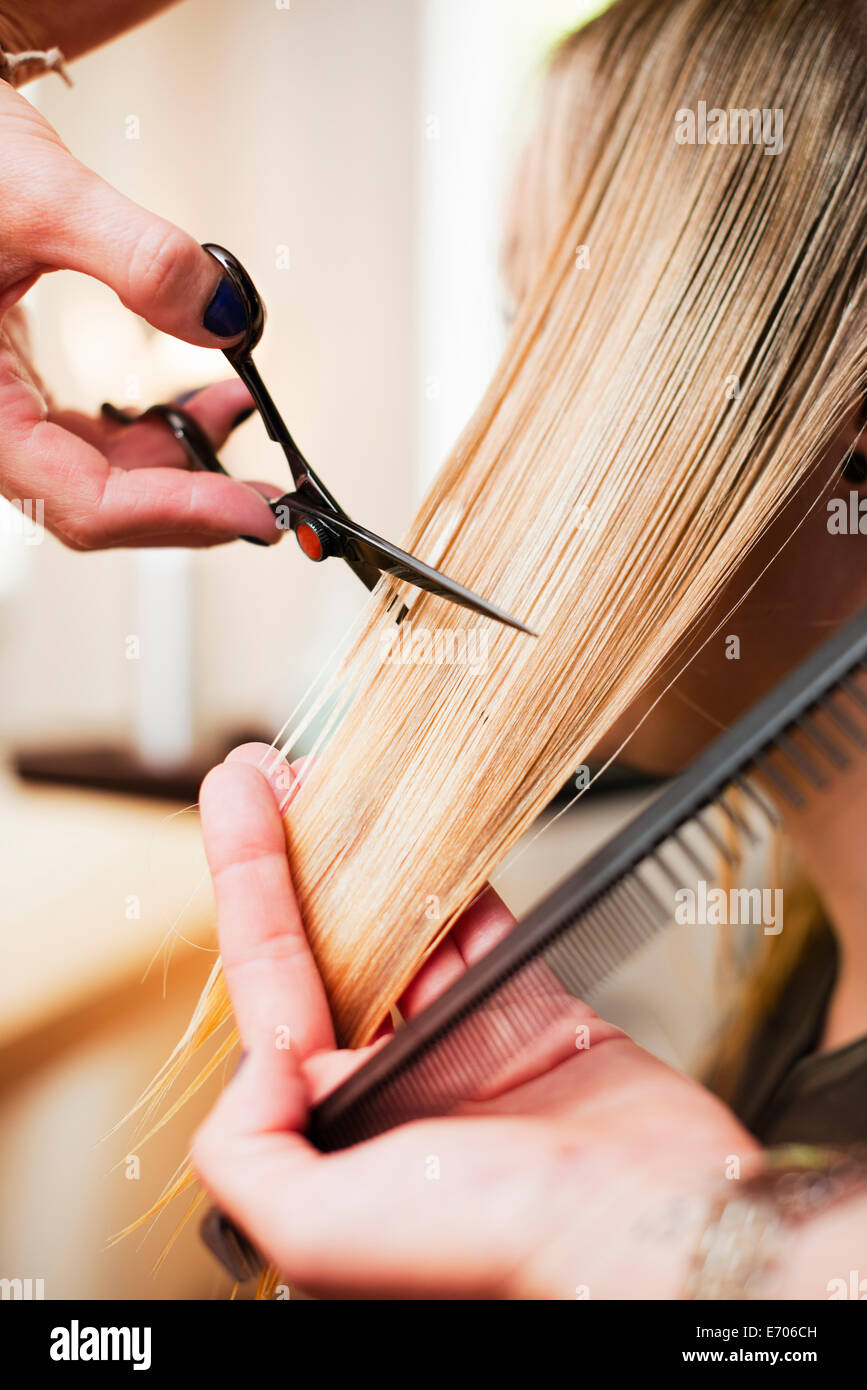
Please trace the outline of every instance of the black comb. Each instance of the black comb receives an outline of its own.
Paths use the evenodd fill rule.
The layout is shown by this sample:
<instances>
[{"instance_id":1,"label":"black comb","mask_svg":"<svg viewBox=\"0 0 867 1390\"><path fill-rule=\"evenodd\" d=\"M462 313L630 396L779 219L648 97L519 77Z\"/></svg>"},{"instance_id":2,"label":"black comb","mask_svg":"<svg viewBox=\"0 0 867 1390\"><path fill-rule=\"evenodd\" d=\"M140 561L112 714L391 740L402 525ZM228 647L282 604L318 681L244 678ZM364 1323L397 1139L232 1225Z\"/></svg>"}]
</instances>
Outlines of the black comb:
<instances>
[{"instance_id":1,"label":"black comb","mask_svg":"<svg viewBox=\"0 0 867 1390\"><path fill-rule=\"evenodd\" d=\"M867 750L867 608L816 651L693 762L666 789L516 926L512 933L315 1108L311 1115L308 1137L324 1152L341 1149L413 1120L446 1113L477 1094L565 1015L570 998L586 998L626 960L674 919L672 890L689 885L683 869L712 881L715 875L695 843L733 863L738 855L707 815L713 806L747 840L757 839L741 808L748 804L775 826L779 820L775 802L800 807L813 790L827 786L831 776L850 765L852 750ZM730 796L736 787L744 800Z\"/></svg>"}]
</instances>

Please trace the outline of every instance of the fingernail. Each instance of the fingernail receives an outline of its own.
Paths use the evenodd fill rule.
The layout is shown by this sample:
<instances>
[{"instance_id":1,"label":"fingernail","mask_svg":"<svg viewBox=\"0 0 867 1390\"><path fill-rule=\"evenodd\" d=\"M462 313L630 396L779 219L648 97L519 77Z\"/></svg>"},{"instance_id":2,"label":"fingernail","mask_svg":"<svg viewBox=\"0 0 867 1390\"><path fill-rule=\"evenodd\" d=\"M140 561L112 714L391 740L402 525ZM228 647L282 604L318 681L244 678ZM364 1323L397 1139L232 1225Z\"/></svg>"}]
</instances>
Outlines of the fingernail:
<instances>
[{"instance_id":1,"label":"fingernail","mask_svg":"<svg viewBox=\"0 0 867 1390\"><path fill-rule=\"evenodd\" d=\"M218 337L229 338L234 337L246 330L247 322L245 306L235 287L229 278L224 275L220 280L214 293L204 313L203 324L206 330Z\"/></svg>"},{"instance_id":2,"label":"fingernail","mask_svg":"<svg viewBox=\"0 0 867 1390\"><path fill-rule=\"evenodd\" d=\"M255 406L251 405L241 410L232 422L231 429L233 430L250 418L255 413Z\"/></svg>"},{"instance_id":3,"label":"fingernail","mask_svg":"<svg viewBox=\"0 0 867 1390\"><path fill-rule=\"evenodd\" d=\"M254 1248L247 1239L219 1209L214 1208L205 1215L200 1225L200 1237L205 1245L235 1280L244 1282L258 1272L261 1262Z\"/></svg>"},{"instance_id":4,"label":"fingernail","mask_svg":"<svg viewBox=\"0 0 867 1390\"><path fill-rule=\"evenodd\" d=\"M193 398L204 388L198 387L180 394L174 398L174 403L178 405L183 405Z\"/></svg>"},{"instance_id":5,"label":"fingernail","mask_svg":"<svg viewBox=\"0 0 867 1390\"><path fill-rule=\"evenodd\" d=\"M273 534L271 540L242 534L239 538L253 545L270 547L282 538L282 532L278 526L275 517ZM250 483L243 483L258 499L268 502L259 488ZM277 496L282 494L277 490ZM272 518L275 516L272 509Z\"/></svg>"}]
</instances>

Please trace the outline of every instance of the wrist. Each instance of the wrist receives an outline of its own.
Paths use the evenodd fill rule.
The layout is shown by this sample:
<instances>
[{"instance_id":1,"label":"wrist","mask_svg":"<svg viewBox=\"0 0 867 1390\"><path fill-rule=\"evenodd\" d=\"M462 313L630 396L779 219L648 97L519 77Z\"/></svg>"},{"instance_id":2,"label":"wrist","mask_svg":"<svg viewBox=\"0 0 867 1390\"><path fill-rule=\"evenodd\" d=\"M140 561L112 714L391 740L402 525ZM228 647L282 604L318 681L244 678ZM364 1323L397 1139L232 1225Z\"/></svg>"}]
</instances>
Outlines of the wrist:
<instances>
[{"instance_id":1,"label":"wrist","mask_svg":"<svg viewBox=\"0 0 867 1390\"><path fill-rule=\"evenodd\" d=\"M698 1300L859 1298L864 1251L863 1233L867 1208L867 1167L864 1152L827 1150L806 1145L785 1145L765 1151L760 1162L729 1193L718 1193L696 1250L684 1296Z\"/></svg>"},{"instance_id":2,"label":"wrist","mask_svg":"<svg viewBox=\"0 0 867 1390\"><path fill-rule=\"evenodd\" d=\"M865 1300L867 1294L867 1191L840 1202L788 1232L781 1254L778 1276L767 1296L782 1299L847 1300Z\"/></svg>"},{"instance_id":3,"label":"wrist","mask_svg":"<svg viewBox=\"0 0 867 1390\"><path fill-rule=\"evenodd\" d=\"M550 1233L513 1275L506 1298L545 1300L677 1300L684 1297L695 1252L713 1211L715 1199L724 1180L720 1163L715 1157L706 1162L694 1157L688 1166L646 1156L638 1166L634 1153L615 1152L599 1146L557 1184L551 1184L552 1200L545 1214L545 1228ZM746 1165L759 1150L744 1134L739 1157Z\"/></svg>"}]
</instances>

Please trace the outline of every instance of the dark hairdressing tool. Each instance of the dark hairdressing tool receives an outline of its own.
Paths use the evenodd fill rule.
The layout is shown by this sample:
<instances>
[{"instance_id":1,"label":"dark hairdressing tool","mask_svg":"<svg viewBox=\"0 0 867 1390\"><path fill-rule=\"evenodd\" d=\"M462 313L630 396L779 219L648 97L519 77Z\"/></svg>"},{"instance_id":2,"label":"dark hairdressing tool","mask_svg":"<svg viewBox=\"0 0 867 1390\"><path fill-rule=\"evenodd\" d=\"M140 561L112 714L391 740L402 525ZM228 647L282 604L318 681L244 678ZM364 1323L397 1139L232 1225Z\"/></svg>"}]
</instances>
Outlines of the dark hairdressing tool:
<instances>
[{"instance_id":1,"label":"dark hairdressing tool","mask_svg":"<svg viewBox=\"0 0 867 1390\"><path fill-rule=\"evenodd\" d=\"M657 798L563 882L500 943L423 1012L405 1024L386 1045L312 1110L307 1136L323 1153L343 1149L413 1120L445 1114L476 1095L567 1016L571 999L586 999L632 955L675 920L675 892L702 877L707 884L719 876L713 864L735 864L739 854L712 823L717 812L741 837L754 838L753 829L729 794L736 787L755 814L776 826L780 819L766 789L773 788L778 801L799 808L812 789L827 787L828 774L851 766L851 751L867 751L867 608L815 652L693 762ZM207 1243L236 1277L248 1277L252 1249L244 1237L223 1227L221 1244ZM244 1241L244 1261L237 1257L238 1240Z\"/></svg>"},{"instance_id":2,"label":"dark hairdressing tool","mask_svg":"<svg viewBox=\"0 0 867 1390\"><path fill-rule=\"evenodd\" d=\"M203 247L218 262L236 290L246 310L247 331L237 343L223 350L226 357L248 388L271 440L279 444L288 461L295 487L270 503L279 529L292 529L304 554L316 563L334 555L344 560L370 591L385 573L535 637L530 628L470 590L358 524L348 516L305 459L284 422L253 361L252 352L262 337L265 321L265 307L248 273L230 251L211 243ZM194 467L226 473L200 426L178 405L157 405L137 416L104 404L102 413L117 423L130 424L142 418L158 418L172 430Z\"/></svg>"}]
</instances>

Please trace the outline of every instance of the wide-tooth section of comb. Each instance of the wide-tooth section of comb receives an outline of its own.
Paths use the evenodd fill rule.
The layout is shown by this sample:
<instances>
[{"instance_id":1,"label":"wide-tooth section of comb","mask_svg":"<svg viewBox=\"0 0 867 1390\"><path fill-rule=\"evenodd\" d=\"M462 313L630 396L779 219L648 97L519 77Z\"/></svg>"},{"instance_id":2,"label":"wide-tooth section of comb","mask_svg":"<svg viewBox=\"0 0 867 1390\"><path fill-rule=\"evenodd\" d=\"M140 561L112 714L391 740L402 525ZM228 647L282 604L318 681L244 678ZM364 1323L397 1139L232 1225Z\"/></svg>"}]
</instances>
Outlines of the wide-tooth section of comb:
<instances>
[{"instance_id":1,"label":"wide-tooth section of comb","mask_svg":"<svg viewBox=\"0 0 867 1390\"><path fill-rule=\"evenodd\" d=\"M710 883L707 855L737 867L741 843L756 844L755 815L773 827L780 823L777 801L797 807L852 763L852 754L867 747L867 609L819 649L700 756L652 802L515 927L512 933L312 1111L310 1137L324 1151L346 1147L410 1120L450 1112L462 1103L479 1099L555 1031L572 1025L575 999L585 999L625 961L674 920L675 893L696 874ZM722 831L726 824L735 834L730 842Z\"/></svg>"}]
</instances>

